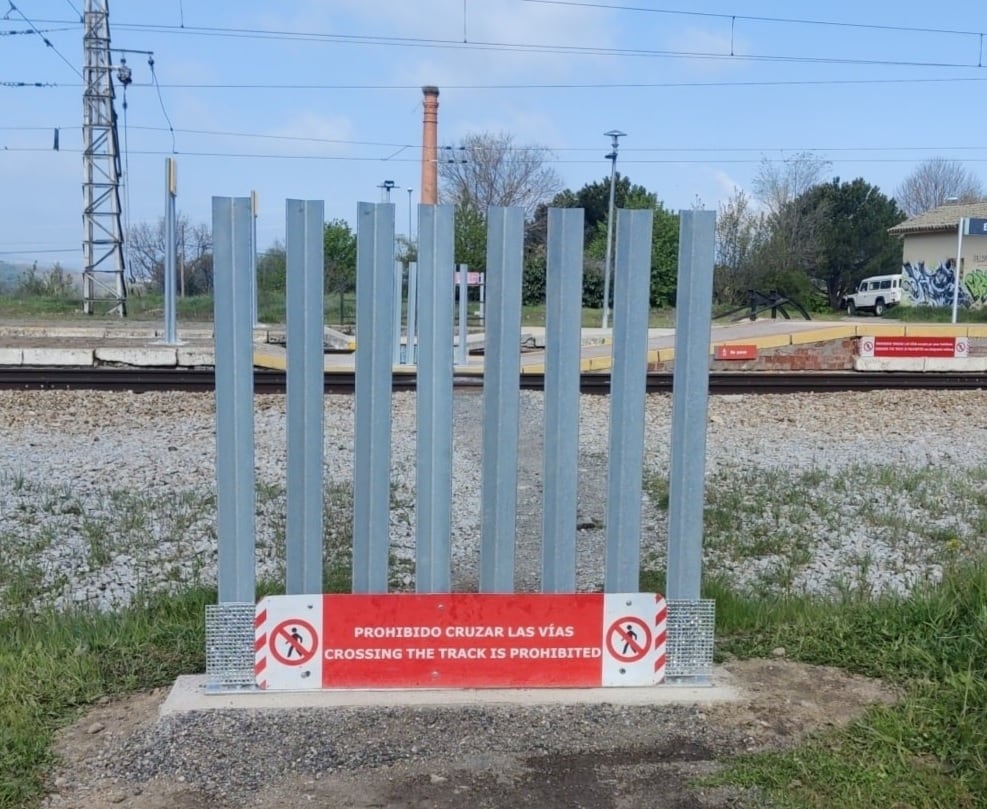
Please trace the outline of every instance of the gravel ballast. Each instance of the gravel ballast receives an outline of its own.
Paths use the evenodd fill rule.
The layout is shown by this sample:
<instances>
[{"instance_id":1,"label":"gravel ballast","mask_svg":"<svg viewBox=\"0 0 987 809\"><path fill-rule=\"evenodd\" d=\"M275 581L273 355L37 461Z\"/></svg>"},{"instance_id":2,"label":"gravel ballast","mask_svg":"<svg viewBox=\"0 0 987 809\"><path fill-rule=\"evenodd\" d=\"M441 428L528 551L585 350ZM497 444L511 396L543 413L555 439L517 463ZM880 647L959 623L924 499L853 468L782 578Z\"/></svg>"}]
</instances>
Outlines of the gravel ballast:
<instances>
[{"instance_id":1,"label":"gravel ballast","mask_svg":"<svg viewBox=\"0 0 987 809\"><path fill-rule=\"evenodd\" d=\"M917 582L937 579L946 558L977 550L979 513L964 497L962 486L977 482L987 435L982 392L891 391L864 393L717 396L710 399L707 438L707 568L742 588L784 587L828 594L853 584L877 592L905 592ZM105 609L128 603L138 590L152 591L214 581L216 568L214 399L210 393L0 392L0 508L5 566L32 576L40 603L85 604ZM455 395L452 554L455 590L476 588L480 529L482 394L468 389ZM600 396L581 397L578 523L578 590L597 590L603 579L609 398ZM255 462L258 491L257 541L258 577L279 577L283 566L285 447L284 397L269 395L255 397ZM516 578L519 590L537 590L540 564L542 394L522 392ZM397 564L391 580L396 589L414 584L415 394L401 392L393 396L391 539ZM353 399L346 396L326 396L324 441L327 499L335 510L326 525L335 543L347 542L353 459ZM645 476L668 479L671 397L651 394L645 411ZM646 495L643 504L642 551L646 567L662 568L667 537L664 511Z\"/></svg>"}]
</instances>

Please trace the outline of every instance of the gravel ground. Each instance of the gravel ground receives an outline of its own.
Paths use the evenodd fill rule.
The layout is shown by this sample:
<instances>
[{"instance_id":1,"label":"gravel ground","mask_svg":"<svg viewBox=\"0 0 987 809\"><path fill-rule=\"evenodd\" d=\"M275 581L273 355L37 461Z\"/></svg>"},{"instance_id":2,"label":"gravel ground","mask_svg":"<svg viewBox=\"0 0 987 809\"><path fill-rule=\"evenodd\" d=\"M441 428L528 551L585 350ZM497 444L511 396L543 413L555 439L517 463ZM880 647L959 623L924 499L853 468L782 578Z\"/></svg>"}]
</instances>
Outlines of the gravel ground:
<instances>
[{"instance_id":1,"label":"gravel ground","mask_svg":"<svg viewBox=\"0 0 987 809\"><path fill-rule=\"evenodd\" d=\"M713 770L724 756L790 744L805 732L850 719L869 703L891 697L874 683L780 660L728 665L745 697L739 704L717 707L453 708L198 714L155 720L162 694L139 695L103 705L62 734L57 750L64 764L51 773L49 809L115 805L137 809L344 807L651 807L666 809L739 806L744 795L690 787L690 779ZM935 580L948 560L984 550L985 520L977 493L985 478L982 460L987 431L982 392L913 392L715 397L710 400L707 458L706 566L741 587L833 592L849 586L903 592L919 581ZM0 391L0 566L5 572L3 596L111 607L127 602L139 588L166 589L215 578L213 399L207 395ZM602 581L608 399L585 396L581 402L578 587L592 590ZM457 589L476 584L479 507L480 393L462 392L455 401L454 567ZM278 575L284 502L285 421L282 397L256 397L259 576ZM540 487L541 395L525 392L522 402L517 577L524 590L537 587ZM412 556L414 398L404 393L394 396L392 544L398 557ZM326 472L335 508L345 511L352 464L352 401L344 397L326 398ZM649 475L667 476L671 402L668 396L648 397L645 464ZM666 537L662 505L645 498L642 542L647 565L661 567ZM397 566L396 577L407 582L407 566Z\"/></svg>"},{"instance_id":2,"label":"gravel ground","mask_svg":"<svg viewBox=\"0 0 987 809\"><path fill-rule=\"evenodd\" d=\"M707 443L707 500L722 517L718 525L707 516L706 565L742 588L778 587L827 593L852 585L904 593L918 581L935 580L951 553L976 553L984 544L980 508L972 494L980 477L987 429L981 392L891 392L711 397ZM171 589L215 578L214 412L212 395L171 393L5 392L0 392L0 514L3 520L0 563L17 574L6 585L58 604L85 603L108 609L127 602L138 589ZM480 502L481 393L467 390L456 394L454 436L453 564L455 589L476 588ZM584 395L581 402L578 589L596 590L603 576L608 398ZM285 422L282 396L257 396L255 419L256 447L258 576L280 576L283 553ZM520 590L537 590L539 562L542 398L537 392L522 394L516 579ZM392 529L396 587L411 584L414 516L414 393L394 394ZM352 467L352 398L326 397L324 447L333 518L326 522L337 543L346 541ZM646 402L646 473L668 476L671 397L654 394ZM661 568L667 536L664 511L644 497L642 545L647 565Z\"/></svg>"}]
</instances>

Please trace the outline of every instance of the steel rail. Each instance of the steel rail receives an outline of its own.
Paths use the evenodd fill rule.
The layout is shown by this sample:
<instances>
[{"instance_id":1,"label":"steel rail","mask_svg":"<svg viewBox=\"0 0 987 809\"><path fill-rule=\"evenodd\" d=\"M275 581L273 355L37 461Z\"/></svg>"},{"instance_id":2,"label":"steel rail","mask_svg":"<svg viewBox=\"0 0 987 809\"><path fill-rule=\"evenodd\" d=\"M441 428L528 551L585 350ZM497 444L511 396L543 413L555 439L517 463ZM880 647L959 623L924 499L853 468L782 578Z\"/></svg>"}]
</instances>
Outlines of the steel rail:
<instances>
[{"instance_id":1,"label":"steel rail","mask_svg":"<svg viewBox=\"0 0 987 809\"><path fill-rule=\"evenodd\" d=\"M743 394L768 394L923 389L950 390L987 388L987 373L920 373L898 372L869 373L848 371L844 372L714 372L710 374L710 393L716 395ZM128 390L136 392L167 391L210 392L216 387L212 368L191 369L114 367L35 367L13 366L0 369L0 390ZM257 368L254 375L255 393L283 393L285 389L285 372ZM353 394L355 375L351 372L330 372L325 375L325 392L336 394ZM595 372L581 375L581 388L584 393L607 394L610 387L610 374ZM649 372L647 382L648 393L669 393L672 389L672 374ZM413 373L395 373L393 390L415 390L416 378ZM538 390L544 389L544 376L540 374L521 374L520 382L521 389ZM463 388L482 386L482 375L460 375L455 378L456 387Z\"/></svg>"}]
</instances>

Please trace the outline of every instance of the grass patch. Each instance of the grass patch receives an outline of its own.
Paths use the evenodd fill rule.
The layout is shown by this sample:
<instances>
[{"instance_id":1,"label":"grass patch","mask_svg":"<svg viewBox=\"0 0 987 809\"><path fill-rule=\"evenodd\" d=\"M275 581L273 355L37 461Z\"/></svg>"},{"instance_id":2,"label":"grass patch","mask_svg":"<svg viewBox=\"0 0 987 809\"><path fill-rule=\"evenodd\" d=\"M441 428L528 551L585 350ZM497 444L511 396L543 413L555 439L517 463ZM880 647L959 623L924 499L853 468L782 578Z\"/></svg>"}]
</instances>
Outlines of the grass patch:
<instances>
[{"instance_id":1,"label":"grass patch","mask_svg":"<svg viewBox=\"0 0 987 809\"><path fill-rule=\"evenodd\" d=\"M100 697L170 684L178 674L204 670L204 607L216 600L215 590L199 589L176 596L155 598L110 615L86 611L66 613L47 611L26 621L14 616L0 617L0 635L5 639L0 648L0 808L33 806L44 792L43 776L52 763L51 745L55 731L78 716L82 710Z\"/></svg>"},{"instance_id":2,"label":"grass patch","mask_svg":"<svg viewBox=\"0 0 987 809\"><path fill-rule=\"evenodd\" d=\"M771 806L804 809L841 806L880 809L888 807L981 807L987 799L987 559L977 564L951 570L939 586L916 589L909 598L868 600L857 597L829 603L806 599L754 599L735 596L717 597L717 621L722 650L744 657L767 657L775 646L784 646L790 658L810 663L836 666L896 683L905 695L897 706L877 707L843 730L818 736L792 751L743 757L710 781L750 787L767 797Z\"/></svg>"}]
</instances>

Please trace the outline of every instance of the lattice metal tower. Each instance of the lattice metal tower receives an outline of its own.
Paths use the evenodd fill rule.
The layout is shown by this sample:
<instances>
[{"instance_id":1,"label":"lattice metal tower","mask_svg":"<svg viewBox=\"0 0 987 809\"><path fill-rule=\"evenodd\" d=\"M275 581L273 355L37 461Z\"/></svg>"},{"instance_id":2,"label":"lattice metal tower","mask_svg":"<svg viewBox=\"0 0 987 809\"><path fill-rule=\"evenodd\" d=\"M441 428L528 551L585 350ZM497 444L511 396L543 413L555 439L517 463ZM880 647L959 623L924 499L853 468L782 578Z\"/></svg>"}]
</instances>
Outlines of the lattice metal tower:
<instances>
[{"instance_id":1,"label":"lattice metal tower","mask_svg":"<svg viewBox=\"0 0 987 809\"><path fill-rule=\"evenodd\" d=\"M84 31L83 190L84 261L83 278L83 311L92 315L97 301L111 303L110 313L126 316L126 297L125 268L121 220L120 185L121 167L110 48L108 0L85 0Z\"/></svg>"}]
</instances>

